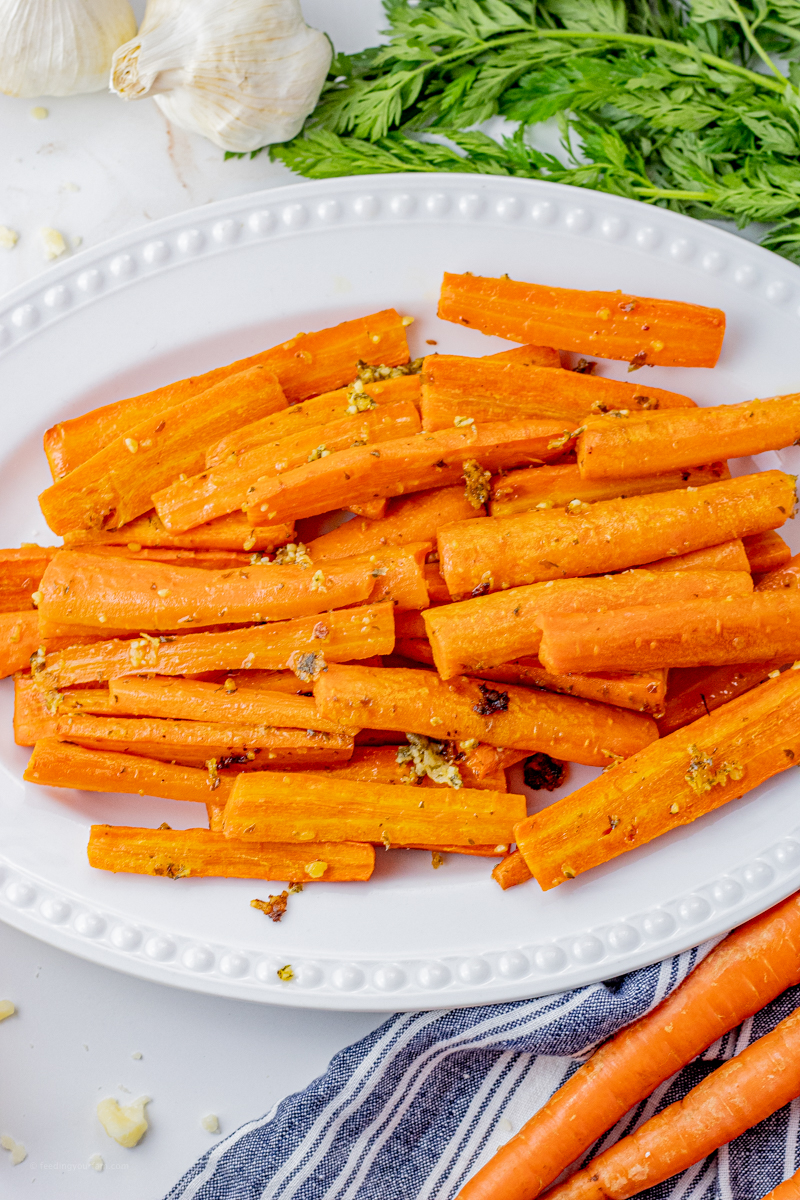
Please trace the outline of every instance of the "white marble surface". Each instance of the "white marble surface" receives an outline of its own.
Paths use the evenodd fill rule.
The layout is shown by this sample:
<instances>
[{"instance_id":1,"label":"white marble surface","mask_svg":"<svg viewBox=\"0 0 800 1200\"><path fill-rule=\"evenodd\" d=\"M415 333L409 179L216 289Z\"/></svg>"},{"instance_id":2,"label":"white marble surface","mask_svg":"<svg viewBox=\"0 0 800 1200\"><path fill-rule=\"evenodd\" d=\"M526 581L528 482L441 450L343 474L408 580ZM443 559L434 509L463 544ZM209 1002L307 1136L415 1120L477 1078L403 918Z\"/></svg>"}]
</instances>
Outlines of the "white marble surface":
<instances>
[{"instance_id":1,"label":"white marble surface","mask_svg":"<svg viewBox=\"0 0 800 1200\"><path fill-rule=\"evenodd\" d=\"M0 1198L38 1196L46 1200L158 1200L214 1139L198 1124L204 1115L217 1113L223 1134L266 1110L281 1096L304 1086L324 1068L333 1053L381 1023L382 1015L309 1012L221 1000L150 984L75 959L0 924L0 999L13 999L19 1014L0 1024L0 1131L25 1145L29 1157L16 1167L0 1149ZM289 171L266 157L223 162L222 152L202 139L169 126L152 101L127 104L108 94L64 99L18 100L0 96L0 222L21 235L13 250L0 250L0 294L48 269L38 231L52 226L64 234L70 253L168 214L218 199L296 181ZM337 48L349 51L375 42L381 14L379 0L303 0L307 21L329 32ZM94 1114L97 1101L108 1094L124 1103L143 1094L151 1096L150 1129L137 1149L124 1150L105 1135ZM106 1170L98 1174L88 1166L91 1154L103 1156ZM40 104L49 115L38 121L30 113ZM133 0L139 17L145 0Z\"/></svg>"}]
</instances>

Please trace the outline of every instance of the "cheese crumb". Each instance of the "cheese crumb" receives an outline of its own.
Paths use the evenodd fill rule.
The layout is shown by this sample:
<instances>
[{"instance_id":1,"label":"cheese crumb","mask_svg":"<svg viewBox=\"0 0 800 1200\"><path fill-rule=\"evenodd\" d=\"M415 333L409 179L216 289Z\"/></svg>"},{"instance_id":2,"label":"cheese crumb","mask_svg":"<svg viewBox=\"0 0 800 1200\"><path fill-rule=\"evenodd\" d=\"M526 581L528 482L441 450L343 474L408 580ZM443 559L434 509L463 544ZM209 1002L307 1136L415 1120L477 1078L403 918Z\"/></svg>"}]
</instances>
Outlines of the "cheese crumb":
<instances>
[{"instance_id":1,"label":"cheese crumb","mask_svg":"<svg viewBox=\"0 0 800 1200\"><path fill-rule=\"evenodd\" d=\"M51 261L60 256L65 252L67 248L63 235L56 229L49 227L42 227L39 232L41 242L44 256L47 261Z\"/></svg>"},{"instance_id":2,"label":"cheese crumb","mask_svg":"<svg viewBox=\"0 0 800 1200\"><path fill-rule=\"evenodd\" d=\"M0 225L0 248L5 249L12 249L17 243L19 235L16 231L4 225Z\"/></svg>"},{"instance_id":3,"label":"cheese crumb","mask_svg":"<svg viewBox=\"0 0 800 1200\"><path fill-rule=\"evenodd\" d=\"M209 1114L201 1118L200 1124L203 1129L212 1134L218 1133L220 1130L219 1120L216 1114Z\"/></svg>"},{"instance_id":4,"label":"cheese crumb","mask_svg":"<svg viewBox=\"0 0 800 1200\"><path fill-rule=\"evenodd\" d=\"M0 1003L0 1021L1 1021L15 1014L16 1010L15 1006L10 1000L2 1000Z\"/></svg>"},{"instance_id":5,"label":"cheese crumb","mask_svg":"<svg viewBox=\"0 0 800 1200\"><path fill-rule=\"evenodd\" d=\"M99 1154L93 1154L89 1159L89 1166L94 1170L98 1172L103 1171L105 1165L102 1156Z\"/></svg>"},{"instance_id":6,"label":"cheese crumb","mask_svg":"<svg viewBox=\"0 0 800 1200\"><path fill-rule=\"evenodd\" d=\"M2 1135L0 1138L0 1147L5 1150L10 1152L12 1165L17 1166L27 1158L27 1152L23 1144L17 1143L10 1135Z\"/></svg>"},{"instance_id":7,"label":"cheese crumb","mask_svg":"<svg viewBox=\"0 0 800 1200\"><path fill-rule=\"evenodd\" d=\"M128 1148L136 1146L148 1128L148 1123L144 1111L146 1105L150 1102L150 1098L144 1096L126 1106L120 1106L116 1098L106 1098L97 1104L97 1116L106 1133L119 1144Z\"/></svg>"}]
</instances>

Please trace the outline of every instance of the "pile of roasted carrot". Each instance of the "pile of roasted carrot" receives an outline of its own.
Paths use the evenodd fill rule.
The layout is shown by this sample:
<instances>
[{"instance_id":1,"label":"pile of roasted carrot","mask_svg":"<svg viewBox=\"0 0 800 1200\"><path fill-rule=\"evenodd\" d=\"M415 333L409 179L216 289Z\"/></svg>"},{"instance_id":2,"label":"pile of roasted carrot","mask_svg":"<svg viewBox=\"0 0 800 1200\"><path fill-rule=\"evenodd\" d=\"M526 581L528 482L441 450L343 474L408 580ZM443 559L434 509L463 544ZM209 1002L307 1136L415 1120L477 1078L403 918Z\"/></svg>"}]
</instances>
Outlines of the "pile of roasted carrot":
<instances>
[{"instance_id":1,"label":"pile of roasted carrot","mask_svg":"<svg viewBox=\"0 0 800 1200\"><path fill-rule=\"evenodd\" d=\"M800 655L800 567L775 531L794 513L795 480L777 470L732 477L725 460L786 447L800 437L800 395L704 409L679 393L596 375L584 358L571 370L565 352L625 360L635 369L654 364L714 367L725 331L722 312L677 302L447 274L441 291L440 317L524 344L486 358L437 354L411 363L404 319L392 309L297 338L248 359L61 422L44 435L54 482L40 497L42 512L65 546L0 551L2 675L14 675L16 742L35 746L25 778L44 785L204 802L209 828L184 830L94 826L89 843L90 863L111 870L172 876L217 875L300 882L369 879L376 847L425 848L501 858L492 874L504 888L532 877L547 889L707 812L793 764L800 751L800 674L788 669ZM606 769L596 780L529 819L524 796L508 791L505 769L532 754Z\"/></svg>"}]
</instances>

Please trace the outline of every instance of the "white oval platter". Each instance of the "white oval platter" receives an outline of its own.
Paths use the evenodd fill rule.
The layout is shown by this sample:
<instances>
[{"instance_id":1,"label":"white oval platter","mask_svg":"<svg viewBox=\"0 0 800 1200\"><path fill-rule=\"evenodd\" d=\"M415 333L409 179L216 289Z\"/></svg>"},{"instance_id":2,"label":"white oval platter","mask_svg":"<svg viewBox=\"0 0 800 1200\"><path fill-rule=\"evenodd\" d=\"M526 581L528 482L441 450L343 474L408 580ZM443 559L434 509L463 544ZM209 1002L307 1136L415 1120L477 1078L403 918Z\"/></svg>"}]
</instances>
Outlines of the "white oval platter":
<instances>
[{"instance_id":1,"label":"white oval platter","mask_svg":"<svg viewBox=\"0 0 800 1200\"><path fill-rule=\"evenodd\" d=\"M65 261L0 301L0 391L3 419L0 486L0 544L51 543L35 498L49 482L40 435L53 421L260 350L298 332L391 306L414 316L411 350L485 354L505 344L437 320L434 310L444 269L570 286L623 290L720 306L728 313L728 330L720 365L713 371L655 368L648 381L693 395L700 402L733 402L800 388L800 269L708 224L618 198L535 181L464 175L401 175L305 183L215 204L157 222ZM710 938L765 908L800 886L800 777L790 772L720 811L544 895L534 882L503 894L490 878L488 861L450 855L439 871L421 851L380 852L371 883L309 886L278 925L249 907L249 899L278 889L249 881L146 878L93 871L86 862L87 827L94 822L185 827L206 823L201 805L30 787L20 779L29 753L13 744L11 682L0 684L0 918L72 953L145 978L221 995L307 1007L378 1010L467 1005L533 996L615 976ZM737 472L768 466L800 469L800 450L733 464ZM275 972L289 962L295 979L283 984ZM603 373L623 378L624 364L603 364ZM576 768L571 788L596 774Z\"/></svg>"}]
</instances>

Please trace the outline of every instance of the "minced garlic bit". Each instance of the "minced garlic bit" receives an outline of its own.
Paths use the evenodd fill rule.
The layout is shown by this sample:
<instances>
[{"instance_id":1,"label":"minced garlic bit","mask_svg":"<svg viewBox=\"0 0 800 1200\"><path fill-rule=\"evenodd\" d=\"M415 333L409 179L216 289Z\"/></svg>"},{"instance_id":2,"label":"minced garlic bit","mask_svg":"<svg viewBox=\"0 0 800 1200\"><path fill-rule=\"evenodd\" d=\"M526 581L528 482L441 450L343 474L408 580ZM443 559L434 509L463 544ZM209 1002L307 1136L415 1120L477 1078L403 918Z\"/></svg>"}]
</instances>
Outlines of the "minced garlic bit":
<instances>
[{"instance_id":1,"label":"minced garlic bit","mask_svg":"<svg viewBox=\"0 0 800 1200\"><path fill-rule=\"evenodd\" d=\"M129 1148L136 1146L148 1128L148 1122L145 1115L145 1107L150 1101L149 1097L143 1096L126 1106L120 1106L116 1098L107 1098L100 1101L97 1106L97 1116L106 1133L120 1145Z\"/></svg>"},{"instance_id":2,"label":"minced garlic bit","mask_svg":"<svg viewBox=\"0 0 800 1200\"><path fill-rule=\"evenodd\" d=\"M200 1124L203 1129L212 1134L219 1133L220 1129L219 1120L216 1114L208 1114L200 1119Z\"/></svg>"},{"instance_id":3,"label":"minced garlic bit","mask_svg":"<svg viewBox=\"0 0 800 1200\"><path fill-rule=\"evenodd\" d=\"M576 438L584 431L585 427L580 427L573 431L565 430L561 437L549 441L547 445L548 450L560 450L566 448L569 442Z\"/></svg>"},{"instance_id":4,"label":"minced garlic bit","mask_svg":"<svg viewBox=\"0 0 800 1200\"><path fill-rule=\"evenodd\" d=\"M137 440L130 437L124 438L124 443L126 447L130 453L136 453L139 448L139 444Z\"/></svg>"},{"instance_id":5,"label":"minced garlic bit","mask_svg":"<svg viewBox=\"0 0 800 1200\"><path fill-rule=\"evenodd\" d=\"M308 464L321 459L330 455L331 452L327 449L325 445L321 444L312 450L308 456L307 460Z\"/></svg>"},{"instance_id":6,"label":"minced garlic bit","mask_svg":"<svg viewBox=\"0 0 800 1200\"><path fill-rule=\"evenodd\" d=\"M422 370L423 358L418 358L407 363L396 366L377 365L369 364L360 359L357 364L357 378L363 385L391 378L396 378L407 375L419 374ZM409 318L409 323L414 318Z\"/></svg>"},{"instance_id":7,"label":"minced garlic bit","mask_svg":"<svg viewBox=\"0 0 800 1200\"><path fill-rule=\"evenodd\" d=\"M100 1154L92 1154L88 1161L90 1167L97 1172L102 1172L105 1165L103 1158Z\"/></svg>"},{"instance_id":8,"label":"minced garlic bit","mask_svg":"<svg viewBox=\"0 0 800 1200\"><path fill-rule=\"evenodd\" d=\"M141 1060L143 1057L142 1052L138 1051L133 1051L130 1057L135 1060Z\"/></svg>"},{"instance_id":9,"label":"minced garlic bit","mask_svg":"<svg viewBox=\"0 0 800 1200\"><path fill-rule=\"evenodd\" d=\"M168 588L157 589L157 594L159 598L167 598L170 594L170 589Z\"/></svg>"},{"instance_id":10,"label":"minced garlic bit","mask_svg":"<svg viewBox=\"0 0 800 1200\"><path fill-rule=\"evenodd\" d=\"M486 503L489 497L489 489L488 485L491 478L491 473L484 470L476 460L466 460L463 465L463 476L466 484L465 495L466 499L474 508L479 509Z\"/></svg>"},{"instance_id":11,"label":"minced garlic bit","mask_svg":"<svg viewBox=\"0 0 800 1200\"><path fill-rule=\"evenodd\" d=\"M687 748L691 756L690 764L685 777L691 788L699 795L707 793L715 785L724 786L729 780L736 781L741 780L744 774L744 768L737 762L723 762L715 771L712 754L706 755L697 744L690 744Z\"/></svg>"},{"instance_id":12,"label":"minced garlic bit","mask_svg":"<svg viewBox=\"0 0 800 1200\"><path fill-rule=\"evenodd\" d=\"M227 693L232 694L237 691L237 685L235 680L232 676L228 676L224 683L224 689Z\"/></svg>"},{"instance_id":13,"label":"minced garlic bit","mask_svg":"<svg viewBox=\"0 0 800 1200\"><path fill-rule=\"evenodd\" d=\"M132 542L127 544L127 549L134 553L139 553L142 549L142 545L138 543Z\"/></svg>"},{"instance_id":14,"label":"minced garlic bit","mask_svg":"<svg viewBox=\"0 0 800 1200\"><path fill-rule=\"evenodd\" d=\"M319 860L315 860L305 865L305 872L313 879L320 879L324 875L328 868L329 863Z\"/></svg>"},{"instance_id":15,"label":"minced garlic bit","mask_svg":"<svg viewBox=\"0 0 800 1200\"><path fill-rule=\"evenodd\" d=\"M277 970L276 973L279 979L284 982L288 982L294 979L294 972L290 964L287 964Z\"/></svg>"},{"instance_id":16,"label":"minced garlic bit","mask_svg":"<svg viewBox=\"0 0 800 1200\"><path fill-rule=\"evenodd\" d=\"M591 505L588 503L576 498L566 505L565 512L569 515L581 515L590 510Z\"/></svg>"},{"instance_id":17,"label":"minced garlic bit","mask_svg":"<svg viewBox=\"0 0 800 1200\"><path fill-rule=\"evenodd\" d=\"M9 634L9 641L13 643L18 643L21 639L21 630L22 626L21 622L17 622L12 628Z\"/></svg>"},{"instance_id":18,"label":"minced garlic bit","mask_svg":"<svg viewBox=\"0 0 800 1200\"><path fill-rule=\"evenodd\" d=\"M317 570L312 577L310 587L310 591L318 591L325 593L327 590L325 586L325 577L322 570Z\"/></svg>"},{"instance_id":19,"label":"minced garlic bit","mask_svg":"<svg viewBox=\"0 0 800 1200\"><path fill-rule=\"evenodd\" d=\"M625 760L623 756L604 749L601 752L609 761L605 767L603 767L603 772L607 772L613 769Z\"/></svg>"},{"instance_id":20,"label":"minced garlic bit","mask_svg":"<svg viewBox=\"0 0 800 1200\"><path fill-rule=\"evenodd\" d=\"M411 316L404 316L401 320L401 324L406 327L414 322L415 318Z\"/></svg>"},{"instance_id":21,"label":"minced garlic bit","mask_svg":"<svg viewBox=\"0 0 800 1200\"><path fill-rule=\"evenodd\" d=\"M15 1005L10 1000L2 1000L0 1003L0 1021L4 1020L16 1013Z\"/></svg>"},{"instance_id":22,"label":"minced garlic bit","mask_svg":"<svg viewBox=\"0 0 800 1200\"><path fill-rule=\"evenodd\" d=\"M441 742L413 733L405 733L410 745L398 747L396 758L398 764L412 762L418 777L428 776L436 783L446 784L455 789L462 788L463 782L458 767L451 761L452 751L447 742Z\"/></svg>"},{"instance_id":23,"label":"minced garlic bit","mask_svg":"<svg viewBox=\"0 0 800 1200\"><path fill-rule=\"evenodd\" d=\"M575 879L575 871L570 867L566 865L562 865L562 873L566 879Z\"/></svg>"},{"instance_id":24,"label":"minced garlic bit","mask_svg":"<svg viewBox=\"0 0 800 1200\"><path fill-rule=\"evenodd\" d=\"M243 551L249 551L253 550L256 544L256 537L255 530L252 530L243 544Z\"/></svg>"},{"instance_id":25,"label":"minced garlic bit","mask_svg":"<svg viewBox=\"0 0 800 1200\"><path fill-rule=\"evenodd\" d=\"M17 1166L27 1158L27 1152L25 1148L21 1143L17 1143L10 1135L2 1135L0 1138L0 1147L5 1150L10 1152L12 1165Z\"/></svg>"},{"instance_id":26,"label":"minced garlic bit","mask_svg":"<svg viewBox=\"0 0 800 1200\"><path fill-rule=\"evenodd\" d=\"M295 565L305 568L312 566L312 560L307 550L306 546L302 543L289 543L277 551L272 562L276 565Z\"/></svg>"},{"instance_id":27,"label":"minced garlic bit","mask_svg":"<svg viewBox=\"0 0 800 1200\"><path fill-rule=\"evenodd\" d=\"M17 243L19 234L16 231L5 225L0 225L0 249L12 249Z\"/></svg>"},{"instance_id":28,"label":"minced garlic bit","mask_svg":"<svg viewBox=\"0 0 800 1200\"><path fill-rule=\"evenodd\" d=\"M475 421L473 417L459 416L454 417L454 425L457 427L475 426Z\"/></svg>"},{"instance_id":29,"label":"minced garlic bit","mask_svg":"<svg viewBox=\"0 0 800 1200\"><path fill-rule=\"evenodd\" d=\"M679 806L677 803L673 803L670 807L669 811L673 816L679 812Z\"/></svg>"},{"instance_id":30,"label":"minced garlic bit","mask_svg":"<svg viewBox=\"0 0 800 1200\"><path fill-rule=\"evenodd\" d=\"M434 869L438 869L443 865L445 860L440 852L436 851L431 851L431 864Z\"/></svg>"},{"instance_id":31,"label":"minced garlic bit","mask_svg":"<svg viewBox=\"0 0 800 1200\"><path fill-rule=\"evenodd\" d=\"M56 229L49 227L42 227L39 232L43 253L46 260L51 261L65 253L67 247L63 235Z\"/></svg>"},{"instance_id":32,"label":"minced garlic bit","mask_svg":"<svg viewBox=\"0 0 800 1200\"><path fill-rule=\"evenodd\" d=\"M30 111L30 116L39 121L45 119L49 116L49 110L43 106L35 106Z\"/></svg>"},{"instance_id":33,"label":"minced garlic bit","mask_svg":"<svg viewBox=\"0 0 800 1200\"><path fill-rule=\"evenodd\" d=\"M218 763L216 758L211 758L205 761L205 765L209 778L209 785L211 790L215 790L219 787L220 783L218 772Z\"/></svg>"},{"instance_id":34,"label":"minced garlic bit","mask_svg":"<svg viewBox=\"0 0 800 1200\"><path fill-rule=\"evenodd\" d=\"M610 309L606 307L602 307L598 309L596 314L600 319L605 320L609 319L611 315Z\"/></svg>"},{"instance_id":35,"label":"minced garlic bit","mask_svg":"<svg viewBox=\"0 0 800 1200\"><path fill-rule=\"evenodd\" d=\"M255 898L250 901L250 906L261 911L274 922L279 922L287 910L289 892L286 890L277 895L270 895L267 901Z\"/></svg>"}]
</instances>

